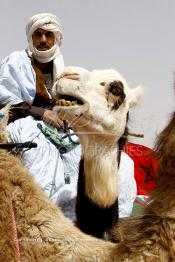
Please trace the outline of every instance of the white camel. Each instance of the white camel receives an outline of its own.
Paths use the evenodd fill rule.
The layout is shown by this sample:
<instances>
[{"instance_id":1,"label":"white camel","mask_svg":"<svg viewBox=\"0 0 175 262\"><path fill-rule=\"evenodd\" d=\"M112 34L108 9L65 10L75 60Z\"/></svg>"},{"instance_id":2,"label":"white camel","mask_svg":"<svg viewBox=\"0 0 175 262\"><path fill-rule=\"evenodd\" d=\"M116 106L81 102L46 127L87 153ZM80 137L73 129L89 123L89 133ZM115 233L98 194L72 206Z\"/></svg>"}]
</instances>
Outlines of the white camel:
<instances>
[{"instance_id":1,"label":"white camel","mask_svg":"<svg viewBox=\"0 0 175 262\"><path fill-rule=\"evenodd\" d=\"M118 218L118 170L121 150L120 143L122 137L125 133L127 122L127 117L129 109L138 103L143 91L141 87L131 89L123 77L116 70L96 70L92 72L86 70L82 68L74 67L65 68L67 73L73 74L74 72L79 74L79 79L75 80L62 77L55 85L53 92L54 96L58 99L57 105L53 110L59 112L60 116L68 120L80 139L83 153L79 174L76 213L78 226L85 232L98 237L104 237L116 223Z\"/></svg>"}]
</instances>

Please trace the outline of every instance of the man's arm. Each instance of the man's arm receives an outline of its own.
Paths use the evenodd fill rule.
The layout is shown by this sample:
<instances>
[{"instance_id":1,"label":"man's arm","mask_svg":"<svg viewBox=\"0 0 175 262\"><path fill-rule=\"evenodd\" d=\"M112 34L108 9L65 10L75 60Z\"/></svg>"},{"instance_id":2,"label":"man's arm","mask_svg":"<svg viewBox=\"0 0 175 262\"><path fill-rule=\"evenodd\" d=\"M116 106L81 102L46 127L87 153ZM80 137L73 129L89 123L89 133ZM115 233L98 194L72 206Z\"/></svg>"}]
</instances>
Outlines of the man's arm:
<instances>
[{"instance_id":1,"label":"man's arm","mask_svg":"<svg viewBox=\"0 0 175 262\"><path fill-rule=\"evenodd\" d=\"M62 126L63 124L63 122L59 117L58 113L55 112L51 110L40 107L38 107L34 106L29 103L25 102L21 102L21 103L14 105L13 104L10 110L9 121L9 123L14 121L20 118L22 118L26 117L30 115L34 117L34 118L38 120L42 120L48 123L49 124L54 126L58 128Z\"/></svg>"},{"instance_id":2,"label":"man's arm","mask_svg":"<svg viewBox=\"0 0 175 262\"><path fill-rule=\"evenodd\" d=\"M12 122L20 118L22 118L30 115L34 117L35 119L39 120L43 118L44 113L46 110L44 108L32 106L30 103L24 102L22 102L11 106L9 118L9 122ZM4 104L2 105L0 105L0 108L4 107L6 105Z\"/></svg>"}]
</instances>

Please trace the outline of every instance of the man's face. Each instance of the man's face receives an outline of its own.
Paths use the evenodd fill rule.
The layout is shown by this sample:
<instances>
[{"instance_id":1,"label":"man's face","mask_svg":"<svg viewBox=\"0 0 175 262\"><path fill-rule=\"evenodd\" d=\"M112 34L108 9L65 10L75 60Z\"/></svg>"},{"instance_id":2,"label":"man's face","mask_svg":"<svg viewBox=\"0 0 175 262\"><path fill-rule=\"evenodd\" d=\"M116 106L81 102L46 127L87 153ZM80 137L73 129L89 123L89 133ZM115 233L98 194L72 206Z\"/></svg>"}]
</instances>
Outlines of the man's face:
<instances>
[{"instance_id":1,"label":"man's face","mask_svg":"<svg viewBox=\"0 0 175 262\"><path fill-rule=\"evenodd\" d=\"M55 36L53 32L47 31L43 29L39 28L32 34L32 36L33 44L37 50L41 51L45 51L50 49L55 43Z\"/></svg>"}]
</instances>

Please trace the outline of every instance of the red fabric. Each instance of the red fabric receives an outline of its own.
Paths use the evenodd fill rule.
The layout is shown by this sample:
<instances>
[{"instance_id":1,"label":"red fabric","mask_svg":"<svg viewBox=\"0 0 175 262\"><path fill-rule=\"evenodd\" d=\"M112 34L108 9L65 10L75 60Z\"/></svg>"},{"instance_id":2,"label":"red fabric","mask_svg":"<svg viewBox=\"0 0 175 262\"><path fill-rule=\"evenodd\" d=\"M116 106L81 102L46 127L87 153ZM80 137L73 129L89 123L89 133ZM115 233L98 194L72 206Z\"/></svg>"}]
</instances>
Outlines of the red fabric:
<instances>
[{"instance_id":1,"label":"red fabric","mask_svg":"<svg viewBox=\"0 0 175 262\"><path fill-rule=\"evenodd\" d=\"M134 162L134 170L135 178L137 186L137 195L148 195L154 188L156 184L156 174L159 161L156 158L156 152L151 149L145 146L137 144L132 143L128 142L123 150L131 157Z\"/></svg>"}]
</instances>

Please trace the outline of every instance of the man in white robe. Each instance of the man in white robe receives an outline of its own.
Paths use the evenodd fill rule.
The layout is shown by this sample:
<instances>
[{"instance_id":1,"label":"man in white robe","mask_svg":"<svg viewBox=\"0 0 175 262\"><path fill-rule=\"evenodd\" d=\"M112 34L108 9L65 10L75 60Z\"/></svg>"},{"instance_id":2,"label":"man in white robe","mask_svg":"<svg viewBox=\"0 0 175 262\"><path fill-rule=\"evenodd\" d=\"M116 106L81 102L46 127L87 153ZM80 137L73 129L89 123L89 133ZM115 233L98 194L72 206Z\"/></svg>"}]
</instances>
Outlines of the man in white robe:
<instances>
[{"instance_id":1,"label":"man in white robe","mask_svg":"<svg viewBox=\"0 0 175 262\"><path fill-rule=\"evenodd\" d=\"M74 220L74 209L76 194L76 188L78 176L78 168L81 152L80 146L76 146L73 150L61 155L55 145L48 140L38 127L38 122L44 127L53 127L60 128L62 125L62 121L56 113L51 110L55 102L52 98L51 90L55 79L61 75L64 69L64 64L62 55L59 48L63 37L61 25L57 17L52 14L45 13L36 15L30 18L26 26L26 31L28 42L28 49L21 51L16 51L12 53L3 60L0 66L0 105L12 104L13 106L8 127L8 131L13 142L20 143L28 141L36 142L38 146L27 151L23 150L21 156L30 173L53 201L63 208L66 214ZM134 178L134 165L132 160L124 153L122 153L119 174L119 217L127 216L131 213L132 205L136 195L136 186ZM65 173L69 174L70 180L69 184L65 184Z\"/></svg>"}]
</instances>

